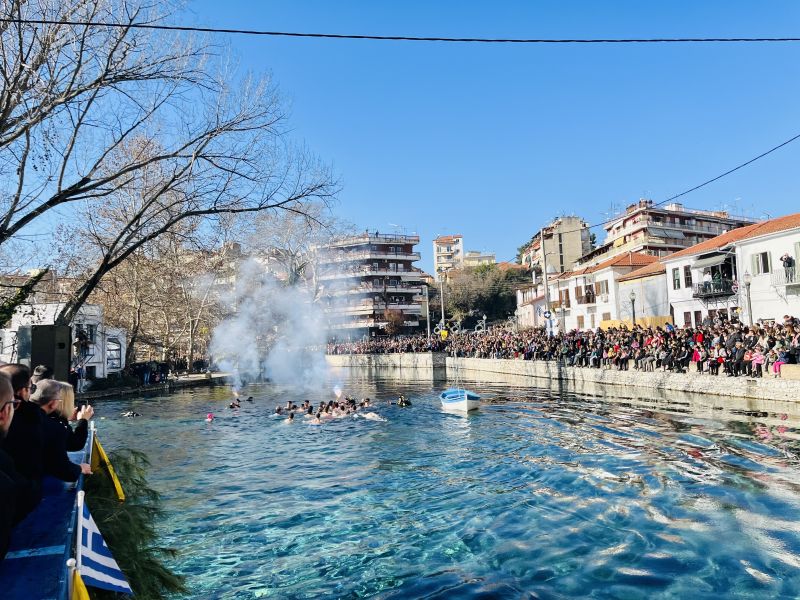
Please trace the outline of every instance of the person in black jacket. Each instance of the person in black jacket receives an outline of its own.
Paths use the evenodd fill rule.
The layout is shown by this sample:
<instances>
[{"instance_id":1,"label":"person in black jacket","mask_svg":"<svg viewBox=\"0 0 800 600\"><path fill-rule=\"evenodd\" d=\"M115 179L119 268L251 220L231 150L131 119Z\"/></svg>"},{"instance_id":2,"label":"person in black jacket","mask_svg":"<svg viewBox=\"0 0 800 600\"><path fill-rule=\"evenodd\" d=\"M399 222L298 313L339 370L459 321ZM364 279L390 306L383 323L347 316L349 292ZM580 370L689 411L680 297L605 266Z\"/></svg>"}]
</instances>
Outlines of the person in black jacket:
<instances>
[{"instance_id":1,"label":"person in black jacket","mask_svg":"<svg viewBox=\"0 0 800 600\"><path fill-rule=\"evenodd\" d=\"M30 372L27 366L19 364L0 365L0 371L10 379L15 403L15 412L14 417L2 442L2 449L12 458L16 470L28 483L28 496L22 500L22 508L18 507L18 512L27 512L37 505L41 499L41 483L44 471L44 437L43 422L45 415L37 405L30 401Z\"/></svg>"},{"instance_id":2,"label":"person in black jacket","mask_svg":"<svg viewBox=\"0 0 800 600\"><path fill-rule=\"evenodd\" d=\"M17 522L16 514L20 504L19 499L21 491L18 481L19 477L14 466L13 459L0 448L0 561L6 556L13 525ZM0 441L4 439L14 416L14 407L15 401L12 388L9 379L3 374L0 378Z\"/></svg>"},{"instance_id":3,"label":"person in black jacket","mask_svg":"<svg viewBox=\"0 0 800 600\"><path fill-rule=\"evenodd\" d=\"M43 380L38 385L36 390L31 397L31 401L37 403L46 416L43 420L44 444L44 473L68 482L75 482L81 474L90 475L91 471L90 465L83 463L79 465L71 462L67 454L67 432L59 419L49 417L58 411L63 400L66 388L69 384L52 380Z\"/></svg>"}]
</instances>

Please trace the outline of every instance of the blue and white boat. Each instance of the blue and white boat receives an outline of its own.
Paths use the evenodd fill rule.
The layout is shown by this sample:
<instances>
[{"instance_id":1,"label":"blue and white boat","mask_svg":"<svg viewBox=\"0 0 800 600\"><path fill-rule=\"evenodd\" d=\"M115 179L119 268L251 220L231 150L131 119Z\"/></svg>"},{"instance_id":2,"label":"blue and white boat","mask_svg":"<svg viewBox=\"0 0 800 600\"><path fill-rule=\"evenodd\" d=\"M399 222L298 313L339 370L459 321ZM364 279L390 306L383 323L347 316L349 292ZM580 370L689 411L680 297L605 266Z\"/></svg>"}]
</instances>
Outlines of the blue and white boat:
<instances>
[{"instance_id":1,"label":"blue and white boat","mask_svg":"<svg viewBox=\"0 0 800 600\"><path fill-rule=\"evenodd\" d=\"M480 396L471 391L459 388L450 388L439 394L443 409L450 411L463 412L471 411L479 408L480 404Z\"/></svg>"}]
</instances>

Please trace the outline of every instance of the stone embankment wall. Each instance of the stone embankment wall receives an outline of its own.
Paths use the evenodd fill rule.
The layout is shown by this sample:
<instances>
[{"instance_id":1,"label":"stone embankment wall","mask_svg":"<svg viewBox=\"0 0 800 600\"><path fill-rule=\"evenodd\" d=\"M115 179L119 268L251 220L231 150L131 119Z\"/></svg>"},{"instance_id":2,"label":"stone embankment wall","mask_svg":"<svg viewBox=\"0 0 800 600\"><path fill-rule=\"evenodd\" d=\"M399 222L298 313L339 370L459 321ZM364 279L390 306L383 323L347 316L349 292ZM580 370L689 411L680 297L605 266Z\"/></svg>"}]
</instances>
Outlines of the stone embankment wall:
<instances>
[{"instance_id":1,"label":"stone embankment wall","mask_svg":"<svg viewBox=\"0 0 800 600\"><path fill-rule=\"evenodd\" d=\"M684 374L664 372L619 371L611 369L560 367L556 362L445 357L441 354L417 353L376 355L327 355L328 364L335 367L396 371L408 379L453 377L455 372L464 378L497 381L507 381L516 385L550 385L557 383L576 391L612 386L639 389L639 393L654 390L729 397L800 402L800 380L788 379L774 379L769 375L760 379L732 378L724 375L714 376L692 372ZM795 375L790 368L789 376Z\"/></svg>"}]
</instances>

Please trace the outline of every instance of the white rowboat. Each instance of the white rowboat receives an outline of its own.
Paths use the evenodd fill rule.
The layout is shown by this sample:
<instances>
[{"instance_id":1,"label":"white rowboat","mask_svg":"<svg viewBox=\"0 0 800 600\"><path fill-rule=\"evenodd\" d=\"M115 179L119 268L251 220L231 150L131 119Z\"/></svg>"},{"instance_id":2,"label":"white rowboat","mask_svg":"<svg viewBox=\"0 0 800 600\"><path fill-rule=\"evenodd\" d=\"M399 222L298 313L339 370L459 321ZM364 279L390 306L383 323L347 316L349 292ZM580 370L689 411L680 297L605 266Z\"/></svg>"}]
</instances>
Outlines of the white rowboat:
<instances>
[{"instance_id":1,"label":"white rowboat","mask_svg":"<svg viewBox=\"0 0 800 600\"><path fill-rule=\"evenodd\" d=\"M480 396L470 391L456 388L450 388L439 394L443 409L450 411L461 412L467 412L473 410L478 409L480 405Z\"/></svg>"}]
</instances>

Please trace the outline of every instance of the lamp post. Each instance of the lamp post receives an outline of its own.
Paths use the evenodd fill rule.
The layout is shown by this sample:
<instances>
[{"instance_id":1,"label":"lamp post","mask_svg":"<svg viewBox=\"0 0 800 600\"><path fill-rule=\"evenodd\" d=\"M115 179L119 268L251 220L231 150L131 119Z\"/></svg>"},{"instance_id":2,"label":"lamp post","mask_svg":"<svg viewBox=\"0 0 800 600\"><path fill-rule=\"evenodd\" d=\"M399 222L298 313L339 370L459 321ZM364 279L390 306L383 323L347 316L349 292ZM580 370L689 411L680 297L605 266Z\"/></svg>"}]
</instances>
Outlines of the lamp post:
<instances>
[{"instance_id":1,"label":"lamp post","mask_svg":"<svg viewBox=\"0 0 800 600\"><path fill-rule=\"evenodd\" d=\"M426 313L427 335L429 339L431 334L430 331L430 317L429 296L429 292L427 282L424 285L424 293L426 308Z\"/></svg>"},{"instance_id":2,"label":"lamp post","mask_svg":"<svg viewBox=\"0 0 800 600\"><path fill-rule=\"evenodd\" d=\"M484 314L482 318L483 324L483 330L485 333L486 329L486 324L487 316Z\"/></svg>"},{"instance_id":3,"label":"lamp post","mask_svg":"<svg viewBox=\"0 0 800 600\"><path fill-rule=\"evenodd\" d=\"M745 283L748 319L749 325L753 325L754 320L753 318L750 288L752 281L752 276L747 270L743 277L744 285Z\"/></svg>"},{"instance_id":4,"label":"lamp post","mask_svg":"<svg viewBox=\"0 0 800 600\"><path fill-rule=\"evenodd\" d=\"M636 320L635 303L636 295L635 291L631 290L629 297L631 302L632 318L632 324L635 329L636 324Z\"/></svg>"}]
</instances>

